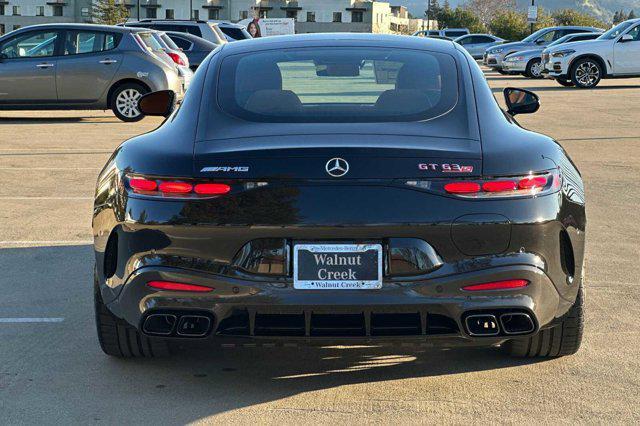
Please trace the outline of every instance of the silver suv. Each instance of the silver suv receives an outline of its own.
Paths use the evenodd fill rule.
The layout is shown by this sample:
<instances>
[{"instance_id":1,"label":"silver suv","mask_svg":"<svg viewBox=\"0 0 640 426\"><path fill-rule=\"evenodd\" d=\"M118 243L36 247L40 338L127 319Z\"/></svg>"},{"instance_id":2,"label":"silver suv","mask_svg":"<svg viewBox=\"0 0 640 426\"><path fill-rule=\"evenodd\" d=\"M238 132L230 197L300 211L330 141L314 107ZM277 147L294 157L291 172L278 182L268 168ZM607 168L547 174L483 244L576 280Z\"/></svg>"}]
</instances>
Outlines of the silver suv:
<instances>
[{"instance_id":1,"label":"silver suv","mask_svg":"<svg viewBox=\"0 0 640 426\"><path fill-rule=\"evenodd\" d=\"M602 30L594 27L576 26L560 26L556 27L548 27L539 30L518 42L505 43L498 46L488 48L485 53L483 60L483 64L503 74L510 73L503 69L503 61L506 56L515 52L544 47L568 34L594 32L601 32Z\"/></svg>"},{"instance_id":2,"label":"silver suv","mask_svg":"<svg viewBox=\"0 0 640 426\"><path fill-rule=\"evenodd\" d=\"M162 31L167 31L187 33L200 37L217 45L228 43L225 35L219 27L217 23L197 20L148 19L143 19L139 21L132 21L121 24L127 27L132 27L147 28Z\"/></svg>"},{"instance_id":3,"label":"silver suv","mask_svg":"<svg viewBox=\"0 0 640 426\"><path fill-rule=\"evenodd\" d=\"M183 85L176 67L158 56L166 53L155 51L149 44L153 38L148 30L86 24L46 24L22 28L0 37L0 110L20 109L29 110L56 109L111 109L118 118L124 121L138 121L143 117L138 109L137 100L141 95L152 91L173 90L179 100L184 94Z\"/></svg>"}]
</instances>

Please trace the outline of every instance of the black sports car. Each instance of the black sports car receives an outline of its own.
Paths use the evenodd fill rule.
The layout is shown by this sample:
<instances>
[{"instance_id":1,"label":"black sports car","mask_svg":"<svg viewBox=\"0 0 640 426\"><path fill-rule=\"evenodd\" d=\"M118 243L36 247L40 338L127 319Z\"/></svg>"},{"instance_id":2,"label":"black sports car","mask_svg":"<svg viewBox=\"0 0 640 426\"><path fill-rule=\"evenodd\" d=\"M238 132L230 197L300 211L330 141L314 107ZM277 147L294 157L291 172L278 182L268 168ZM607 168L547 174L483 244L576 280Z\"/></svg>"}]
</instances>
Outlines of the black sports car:
<instances>
[{"instance_id":1,"label":"black sports car","mask_svg":"<svg viewBox=\"0 0 640 426\"><path fill-rule=\"evenodd\" d=\"M160 355L178 340L237 344L290 342L310 344L413 343L420 345L499 345L519 356L560 356L577 352L582 337L585 224L584 189L580 174L561 147L551 138L522 129L512 115L537 111L540 102L533 93L517 89L504 89L508 111L500 109L477 63L458 45L445 41L411 37L346 34L318 34L268 38L224 45L207 57L198 70L182 104L172 112L172 92L153 92L140 100L141 112L169 117L157 130L128 140L116 150L99 176L94 209L96 319L102 350L119 357Z\"/></svg>"}]
</instances>

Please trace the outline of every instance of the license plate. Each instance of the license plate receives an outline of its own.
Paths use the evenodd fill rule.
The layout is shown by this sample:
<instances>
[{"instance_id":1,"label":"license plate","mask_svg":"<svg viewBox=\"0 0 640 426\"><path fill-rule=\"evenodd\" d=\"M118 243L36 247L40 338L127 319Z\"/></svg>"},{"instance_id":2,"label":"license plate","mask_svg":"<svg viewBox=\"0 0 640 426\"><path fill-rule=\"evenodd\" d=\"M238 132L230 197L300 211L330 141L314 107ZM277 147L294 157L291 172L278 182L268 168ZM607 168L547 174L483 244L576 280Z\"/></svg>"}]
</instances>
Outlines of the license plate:
<instances>
[{"instance_id":1,"label":"license plate","mask_svg":"<svg viewBox=\"0 0 640 426\"><path fill-rule=\"evenodd\" d=\"M382 246L378 244L299 244L294 246L294 289L332 289L336 290L361 289L380 289L382 285Z\"/></svg>"}]
</instances>

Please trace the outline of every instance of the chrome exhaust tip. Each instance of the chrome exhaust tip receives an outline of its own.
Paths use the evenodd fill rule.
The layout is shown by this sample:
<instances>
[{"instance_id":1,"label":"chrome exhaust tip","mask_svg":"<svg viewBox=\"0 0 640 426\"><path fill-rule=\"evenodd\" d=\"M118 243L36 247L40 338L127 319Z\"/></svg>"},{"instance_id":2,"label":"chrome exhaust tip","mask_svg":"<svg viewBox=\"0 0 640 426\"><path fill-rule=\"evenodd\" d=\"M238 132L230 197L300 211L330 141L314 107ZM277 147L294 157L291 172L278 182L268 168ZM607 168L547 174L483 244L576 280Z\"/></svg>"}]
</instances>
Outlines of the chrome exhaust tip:
<instances>
[{"instance_id":1,"label":"chrome exhaust tip","mask_svg":"<svg viewBox=\"0 0 640 426\"><path fill-rule=\"evenodd\" d=\"M465 325L470 336L497 336L500 332L500 328L495 315L487 314L473 314L475 315L470 315L465 318Z\"/></svg>"},{"instance_id":2,"label":"chrome exhaust tip","mask_svg":"<svg viewBox=\"0 0 640 426\"><path fill-rule=\"evenodd\" d=\"M507 313L500 315L500 324L505 334L513 335L520 334L527 334L533 332L536 327L533 320L529 314L516 312L517 313Z\"/></svg>"}]
</instances>

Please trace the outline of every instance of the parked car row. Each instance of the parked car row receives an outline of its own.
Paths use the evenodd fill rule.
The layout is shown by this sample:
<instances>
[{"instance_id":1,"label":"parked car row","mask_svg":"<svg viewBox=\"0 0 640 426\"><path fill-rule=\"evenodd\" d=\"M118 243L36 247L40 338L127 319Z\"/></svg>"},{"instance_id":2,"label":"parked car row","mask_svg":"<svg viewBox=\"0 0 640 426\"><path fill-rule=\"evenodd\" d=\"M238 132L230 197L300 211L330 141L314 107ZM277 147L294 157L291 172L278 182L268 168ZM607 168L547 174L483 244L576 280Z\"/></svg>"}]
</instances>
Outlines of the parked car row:
<instances>
[{"instance_id":1,"label":"parked car row","mask_svg":"<svg viewBox=\"0 0 640 426\"><path fill-rule=\"evenodd\" d=\"M122 121L136 121L142 119L137 100L144 94L152 91L171 90L176 94L176 101L180 100L188 88L195 70L208 54L222 44L250 37L244 27L235 24L192 21L145 20L137 22L129 22L116 26L81 24L50 24L25 27L0 37L0 110L79 109L110 109Z\"/></svg>"},{"instance_id":2,"label":"parked car row","mask_svg":"<svg viewBox=\"0 0 640 426\"><path fill-rule=\"evenodd\" d=\"M590 27L553 27L541 29L519 42L507 43L487 48L483 58L483 64L503 74L521 74L531 78L548 78L553 79L563 86L574 86L580 88L594 88L603 78L627 78L640 76L640 19L632 19L623 22L605 32L601 29Z\"/></svg>"}]
</instances>

